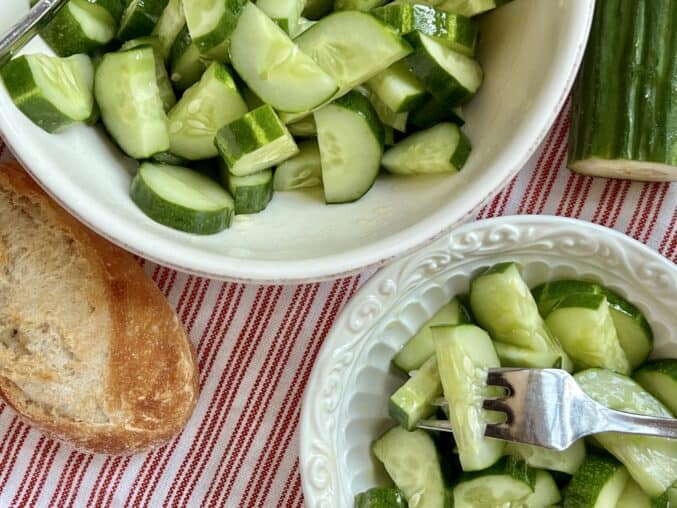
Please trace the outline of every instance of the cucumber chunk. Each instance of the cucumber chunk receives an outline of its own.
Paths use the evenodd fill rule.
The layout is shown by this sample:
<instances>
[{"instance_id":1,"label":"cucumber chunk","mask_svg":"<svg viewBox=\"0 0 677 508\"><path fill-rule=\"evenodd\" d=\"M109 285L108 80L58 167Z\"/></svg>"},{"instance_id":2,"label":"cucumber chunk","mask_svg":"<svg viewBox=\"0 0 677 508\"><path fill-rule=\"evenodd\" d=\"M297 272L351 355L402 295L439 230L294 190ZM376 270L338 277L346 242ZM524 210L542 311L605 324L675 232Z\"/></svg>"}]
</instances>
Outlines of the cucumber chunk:
<instances>
[{"instance_id":1,"label":"cucumber chunk","mask_svg":"<svg viewBox=\"0 0 677 508\"><path fill-rule=\"evenodd\" d=\"M463 54L450 49L436 40L419 32L415 32L404 36L415 49L413 53L406 58L406 63L410 70L417 76L427 89L438 101L451 106L461 105L469 101L475 94L483 82L483 73L481 68L475 60Z\"/></svg>"},{"instance_id":2,"label":"cucumber chunk","mask_svg":"<svg viewBox=\"0 0 677 508\"><path fill-rule=\"evenodd\" d=\"M131 0L127 4L121 20L117 34L117 38L122 41L150 35L167 5L169 0Z\"/></svg>"},{"instance_id":3,"label":"cucumber chunk","mask_svg":"<svg viewBox=\"0 0 677 508\"><path fill-rule=\"evenodd\" d=\"M566 450L562 451L558 451L521 443L511 442L507 443L505 450L506 454L519 457L532 467L557 471L569 474L574 474L579 468L586 456L586 450L584 440L578 440Z\"/></svg>"},{"instance_id":4,"label":"cucumber chunk","mask_svg":"<svg viewBox=\"0 0 677 508\"><path fill-rule=\"evenodd\" d=\"M630 365L619 342L606 299L604 295L579 293L565 297L554 307L546 319L545 323L573 360L579 369L594 367L606 368L624 374L630 374Z\"/></svg>"},{"instance_id":5,"label":"cucumber chunk","mask_svg":"<svg viewBox=\"0 0 677 508\"><path fill-rule=\"evenodd\" d=\"M562 368L571 372L573 366L571 360L550 332L539 314L537 306L528 288L522 279L515 263L502 263L492 267L472 281L470 295L471 310L480 325L489 332L495 340L533 351L551 352L562 357ZM547 364L540 366L546 368L552 366L548 357Z\"/></svg>"},{"instance_id":6,"label":"cucumber chunk","mask_svg":"<svg viewBox=\"0 0 677 508\"><path fill-rule=\"evenodd\" d=\"M483 399L490 394L486 384L487 370L501 366L490 338L485 331L474 325L438 325L431 328L435 344L438 367L442 383L444 395L449 405L449 417L458 449L460 461L464 471L473 471L487 468L499 460L503 453L505 442L484 436L487 422L487 414L482 407Z\"/></svg>"},{"instance_id":7,"label":"cucumber chunk","mask_svg":"<svg viewBox=\"0 0 677 508\"><path fill-rule=\"evenodd\" d=\"M260 9L288 34L291 36L296 32L303 9L305 5L305 0L259 0L255 3Z\"/></svg>"},{"instance_id":8,"label":"cucumber chunk","mask_svg":"<svg viewBox=\"0 0 677 508\"><path fill-rule=\"evenodd\" d=\"M169 111L176 103L176 96L166 69L160 46L160 42L157 37L149 36L127 41L119 48L124 51L146 45L150 46L154 49L156 76L158 86L165 111Z\"/></svg>"},{"instance_id":9,"label":"cucumber chunk","mask_svg":"<svg viewBox=\"0 0 677 508\"><path fill-rule=\"evenodd\" d=\"M331 99L338 90L337 82L291 41L286 33L255 5L248 3L243 9L237 26L232 35L230 50L231 62L238 73L251 89L263 100L278 110L288 112L303 112L312 110Z\"/></svg>"},{"instance_id":10,"label":"cucumber chunk","mask_svg":"<svg viewBox=\"0 0 677 508\"><path fill-rule=\"evenodd\" d=\"M342 94L371 78L411 52L411 47L393 28L367 13L356 11L341 11L326 17L299 36L295 41L301 50L307 54L338 83Z\"/></svg>"},{"instance_id":11,"label":"cucumber chunk","mask_svg":"<svg viewBox=\"0 0 677 508\"><path fill-rule=\"evenodd\" d=\"M334 0L306 0L306 4L303 11L302 15L307 18L311 20L317 20L329 13L333 9Z\"/></svg>"},{"instance_id":12,"label":"cucumber chunk","mask_svg":"<svg viewBox=\"0 0 677 508\"><path fill-rule=\"evenodd\" d=\"M494 9L512 0L401 0L407 3L421 3L431 5L442 10L470 17L475 16Z\"/></svg>"},{"instance_id":13,"label":"cucumber chunk","mask_svg":"<svg viewBox=\"0 0 677 508\"><path fill-rule=\"evenodd\" d=\"M184 27L186 23L183 7L183 0L170 0L157 22L153 30L152 34L158 38L160 52L164 60L167 61L171 53L171 49Z\"/></svg>"},{"instance_id":14,"label":"cucumber chunk","mask_svg":"<svg viewBox=\"0 0 677 508\"><path fill-rule=\"evenodd\" d=\"M172 48L169 60L170 71L170 78L175 87L181 91L185 90L198 81L203 73L206 69L206 65L202 59L198 48L193 43L189 32L186 25L179 34Z\"/></svg>"},{"instance_id":15,"label":"cucumber chunk","mask_svg":"<svg viewBox=\"0 0 677 508\"><path fill-rule=\"evenodd\" d=\"M562 364L562 354L554 351L537 351L501 342L495 342L494 345L502 366L505 367L518 367L541 368L548 366L548 368L561 368Z\"/></svg>"},{"instance_id":16,"label":"cucumber chunk","mask_svg":"<svg viewBox=\"0 0 677 508\"><path fill-rule=\"evenodd\" d=\"M413 430L419 421L434 413L435 407L431 404L442 395L442 385L435 356L431 356L413 375L410 379L395 392L389 399L389 413L391 417L407 430Z\"/></svg>"},{"instance_id":17,"label":"cucumber chunk","mask_svg":"<svg viewBox=\"0 0 677 508\"><path fill-rule=\"evenodd\" d=\"M634 480L652 497L662 496L677 480L677 441L670 439L614 433L595 434L595 439L614 456L623 463ZM576 374L575 378L583 390L596 401L612 409L640 414L667 417L672 417L671 412L633 380L622 375L604 369L589 369Z\"/></svg>"},{"instance_id":18,"label":"cucumber chunk","mask_svg":"<svg viewBox=\"0 0 677 508\"><path fill-rule=\"evenodd\" d=\"M619 341L633 370L646 361L653 348L653 333L647 320L639 309L616 293L604 287L592 282L581 280L562 279L545 283L533 289L532 292L537 303L542 316L546 318L557 303L567 296L578 293L589 293L605 295Z\"/></svg>"},{"instance_id":19,"label":"cucumber chunk","mask_svg":"<svg viewBox=\"0 0 677 508\"><path fill-rule=\"evenodd\" d=\"M293 135L297 137L317 137L317 127L313 115L310 115L298 121L288 125L288 128Z\"/></svg>"},{"instance_id":20,"label":"cucumber chunk","mask_svg":"<svg viewBox=\"0 0 677 508\"><path fill-rule=\"evenodd\" d=\"M456 124L448 123L441 123L427 130L413 134L398 143L387 151L383 156L382 164L389 172L402 175L439 173L446 172L456 173L463 167L468 158L471 151L470 141Z\"/></svg>"},{"instance_id":21,"label":"cucumber chunk","mask_svg":"<svg viewBox=\"0 0 677 508\"><path fill-rule=\"evenodd\" d=\"M421 508L446 508L448 504L448 495L445 486L437 450L432 439L426 432L419 430L409 432L400 427L394 427L376 440L372 445L372 450L377 459L382 462L389 475L397 487L404 494L409 506Z\"/></svg>"},{"instance_id":22,"label":"cucumber chunk","mask_svg":"<svg viewBox=\"0 0 677 508\"><path fill-rule=\"evenodd\" d=\"M260 172L245 176L235 176L226 170L222 172L222 177L227 187L235 202L235 215L257 213L265 209L272 198L273 194L273 173L271 169L267 169Z\"/></svg>"},{"instance_id":23,"label":"cucumber chunk","mask_svg":"<svg viewBox=\"0 0 677 508\"><path fill-rule=\"evenodd\" d=\"M648 362L634 374L634 378L640 385L668 408L673 414L677 414L677 359L659 359Z\"/></svg>"},{"instance_id":24,"label":"cucumber chunk","mask_svg":"<svg viewBox=\"0 0 677 508\"><path fill-rule=\"evenodd\" d=\"M531 468L524 462L514 457L505 457L488 469L474 473L464 473L453 490L453 508L478 508L512 506L526 506L526 500L535 493L537 477L537 471Z\"/></svg>"},{"instance_id":25,"label":"cucumber chunk","mask_svg":"<svg viewBox=\"0 0 677 508\"><path fill-rule=\"evenodd\" d=\"M249 3L245 0L183 0L183 7L187 25L194 43L201 53L205 54L213 51L220 47L227 45L228 41L236 27L239 17L244 9Z\"/></svg>"},{"instance_id":26,"label":"cucumber chunk","mask_svg":"<svg viewBox=\"0 0 677 508\"><path fill-rule=\"evenodd\" d=\"M410 339L406 343L393 359L393 364L406 373L419 369L428 358L435 355L435 345L432 334L431 327L438 325L453 325L471 322L467 311L457 298L453 298L449 303L444 306L428 320L416 334Z\"/></svg>"},{"instance_id":27,"label":"cucumber chunk","mask_svg":"<svg viewBox=\"0 0 677 508\"><path fill-rule=\"evenodd\" d=\"M343 97L315 112L321 158L322 178L326 203L344 203L354 201L366 194L373 184L378 174L384 145L384 132L376 114L368 99L354 90Z\"/></svg>"},{"instance_id":28,"label":"cucumber chunk","mask_svg":"<svg viewBox=\"0 0 677 508\"><path fill-rule=\"evenodd\" d=\"M131 189L131 198L145 214L155 221L172 228L191 233L203 235L216 233L229 227L234 209L233 199L218 183L196 171L181 167L157 164L143 163L132 182Z\"/></svg>"},{"instance_id":29,"label":"cucumber chunk","mask_svg":"<svg viewBox=\"0 0 677 508\"><path fill-rule=\"evenodd\" d=\"M350 10L369 11L374 8L378 7L384 4L388 0L335 0L334 5L334 10Z\"/></svg>"},{"instance_id":30,"label":"cucumber chunk","mask_svg":"<svg viewBox=\"0 0 677 508\"><path fill-rule=\"evenodd\" d=\"M215 143L230 172L237 176L246 176L274 166L298 153L298 148L287 128L281 121L270 105L264 105L250 112L221 128L216 135Z\"/></svg>"},{"instance_id":31,"label":"cucumber chunk","mask_svg":"<svg viewBox=\"0 0 677 508\"><path fill-rule=\"evenodd\" d=\"M191 161L217 157L219 153L214 143L215 135L221 127L243 116L248 111L247 107L239 93L232 77L225 66L217 62L213 62L198 82L186 91L180 100L168 115L168 119L171 153Z\"/></svg>"},{"instance_id":32,"label":"cucumber chunk","mask_svg":"<svg viewBox=\"0 0 677 508\"><path fill-rule=\"evenodd\" d=\"M318 187L322 185L322 172L320 150L317 142L315 139L298 143L299 153L278 165L275 171L274 178L274 191L288 191L306 188Z\"/></svg>"},{"instance_id":33,"label":"cucumber chunk","mask_svg":"<svg viewBox=\"0 0 677 508\"><path fill-rule=\"evenodd\" d=\"M410 113L408 120L411 127L418 129L426 129L443 122L452 122L461 127L465 122L461 106L452 107L441 103L431 96L425 103L415 110Z\"/></svg>"},{"instance_id":34,"label":"cucumber chunk","mask_svg":"<svg viewBox=\"0 0 677 508\"><path fill-rule=\"evenodd\" d=\"M534 488L534 492L525 499L523 504L525 508L539 508L550 507L557 504L561 501L561 494L555 481L550 473L542 470L537 470Z\"/></svg>"},{"instance_id":35,"label":"cucumber chunk","mask_svg":"<svg viewBox=\"0 0 677 508\"><path fill-rule=\"evenodd\" d=\"M399 61L367 81L367 85L370 90L379 97L382 102L395 113L402 113L414 110L424 102L429 95L418 79L411 73L403 62Z\"/></svg>"},{"instance_id":36,"label":"cucumber chunk","mask_svg":"<svg viewBox=\"0 0 677 508\"><path fill-rule=\"evenodd\" d=\"M105 55L96 71L94 88L96 100L100 108L102 120L108 131L120 147L130 156L139 159L146 159L159 152L168 151L170 147L167 119L157 83L154 50L148 46Z\"/></svg>"},{"instance_id":37,"label":"cucumber chunk","mask_svg":"<svg viewBox=\"0 0 677 508\"><path fill-rule=\"evenodd\" d=\"M602 452L590 452L579 469L574 475L565 492L563 508L614 508L617 504L628 480L628 473L625 467L611 456Z\"/></svg>"},{"instance_id":38,"label":"cucumber chunk","mask_svg":"<svg viewBox=\"0 0 677 508\"><path fill-rule=\"evenodd\" d=\"M354 507L357 508L407 508L407 503L403 495L399 490L388 488L376 487L356 495Z\"/></svg>"},{"instance_id":39,"label":"cucumber chunk","mask_svg":"<svg viewBox=\"0 0 677 508\"><path fill-rule=\"evenodd\" d=\"M409 113L396 113L385 104L381 100L376 94L364 87L357 87L355 90L366 96L377 114L378 118L384 127L388 127L402 132L406 132L408 117Z\"/></svg>"},{"instance_id":40,"label":"cucumber chunk","mask_svg":"<svg viewBox=\"0 0 677 508\"><path fill-rule=\"evenodd\" d=\"M404 35L418 31L432 38L451 49L470 57L474 57L479 36L479 26L477 22L467 17L436 9L423 3L410 4L406 3L391 3L386 6L374 9L372 13L396 29L400 34Z\"/></svg>"},{"instance_id":41,"label":"cucumber chunk","mask_svg":"<svg viewBox=\"0 0 677 508\"><path fill-rule=\"evenodd\" d=\"M629 478L624 489L620 496L615 508L657 508L656 506L652 506L652 501L635 481Z\"/></svg>"},{"instance_id":42,"label":"cucumber chunk","mask_svg":"<svg viewBox=\"0 0 677 508\"><path fill-rule=\"evenodd\" d=\"M0 69L0 75L13 102L28 118L41 128L48 132L60 132L74 123L88 120L92 114L94 105L92 92L94 70L91 60L85 55L74 55L67 58L51 57L44 55L26 55L15 58Z\"/></svg>"},{"instance_id":43,"label":"cucumber chunk","mask_svg":"<svg viewBox=\"0 0 677 508\"><path fill-rule=\"evenodd\" d=\"M104 46L114 38L117 26L117 21L109 12L101 6L84 0L70 0L67 5L58 12L54 18L39 32L42 38L58 56L64 57L84 53L90 53Z\"/></svg>"}]
</instances>

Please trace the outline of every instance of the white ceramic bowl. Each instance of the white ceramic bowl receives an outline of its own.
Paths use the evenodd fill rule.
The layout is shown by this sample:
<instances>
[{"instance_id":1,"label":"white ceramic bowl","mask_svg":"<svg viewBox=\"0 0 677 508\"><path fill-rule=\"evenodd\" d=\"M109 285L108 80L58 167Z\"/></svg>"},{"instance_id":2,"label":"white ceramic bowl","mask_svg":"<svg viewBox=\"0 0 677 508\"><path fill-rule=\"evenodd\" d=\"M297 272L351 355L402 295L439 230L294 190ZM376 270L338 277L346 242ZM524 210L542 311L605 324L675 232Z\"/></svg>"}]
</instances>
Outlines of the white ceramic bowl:
<instances>
[{"instance_id":1,"label":"white ceramic bowl","mask_svg":"<svg viewBox=\"0 0 677 508\"><path fill-rule=\"evenodd\" d=\"M487 220L464 225L414 255L396 262L376 274L358 293L340 315L321 350L304 397L301 422L300 464L306 507L352 507L355 494L382 483L383 469L371 459L369 443L394 423L388 418L387 399L401 383L401 377L391 370L390 361L399 348L443 305L455 295L469 291L469 281L478 270L503 261L517 261L530 288L547 280L566 277L591 279L612 288L637 305L649 320L655 336L654 356L677 356L677 316L674 305L677 295L677 266L642 244L613 230L575 220L544 216L520 216Z\"/></svg>"},{"instance_id":2,"label":"white ceramic bowl","mask_svg":"<svg viewBox=\"0 0 677 508\"><path fill-rule=\"evenodd\" d=\"M583 52L592 16L594 0L516 0L488 15L483 24L480 56L487 78L478 96L467 109L467 131L476 148L461 175L402 178L380 178L368 195L357 203L338 206L324 206L321 193L278 193L267 210L255 216L238 217L231 229L215 236L199 237L171 230L146 218L129 199L128 187L136 163L122 156L100 131L81 126L59 135L49 135L32 124L12 104L3 87L0 87L0 133L7 139L13 151L45 189L80 220L119 245L155 261L187 271L219 278L282 282L328 278L382 262L410 251L462 221L467 215L513 176L536 150L566 99ZM0 25L7 25L27 11L28 0L1 0L0 5ZM45 47L39 39L31 43L25 52L43 51Z\"/></svg>"}]
</instances>

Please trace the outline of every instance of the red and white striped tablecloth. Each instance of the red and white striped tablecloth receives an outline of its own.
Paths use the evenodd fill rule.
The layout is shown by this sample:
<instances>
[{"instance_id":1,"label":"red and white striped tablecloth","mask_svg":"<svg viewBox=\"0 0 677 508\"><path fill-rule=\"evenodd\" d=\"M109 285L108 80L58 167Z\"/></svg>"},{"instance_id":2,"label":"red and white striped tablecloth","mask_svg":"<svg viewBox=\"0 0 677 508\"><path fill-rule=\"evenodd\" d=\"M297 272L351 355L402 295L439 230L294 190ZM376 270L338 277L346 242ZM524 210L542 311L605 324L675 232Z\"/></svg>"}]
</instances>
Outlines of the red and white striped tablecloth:
<instances>
[{"instance_id":1,"label":"red and white striped tablecloth","mask_svg":"<svg viewBox=\"0 0 677 508\"><path fill-rule=\"evenodd\" d=\"M324 283L281 287L224 283L188 275L142 261L144 268L174 305L198 351L201 395L195 414L182 434L166 446L148 454L121 458L85 454L48 439L17 418L12 410L0 404L0 506L266 506L299 506L303 505L298 454L300 406L303 392L317 354L336 316L370 273ZM646 244L677 264L677 184L658 183L649 184L597 179L574 174L565 169L568 122L568 104L540 149L521 173L498 195L475 213L475 219L512 214L552 214L575 217L612 227ZM0 161L12 157L0 139Z\"/></svg>"}]
</instances>

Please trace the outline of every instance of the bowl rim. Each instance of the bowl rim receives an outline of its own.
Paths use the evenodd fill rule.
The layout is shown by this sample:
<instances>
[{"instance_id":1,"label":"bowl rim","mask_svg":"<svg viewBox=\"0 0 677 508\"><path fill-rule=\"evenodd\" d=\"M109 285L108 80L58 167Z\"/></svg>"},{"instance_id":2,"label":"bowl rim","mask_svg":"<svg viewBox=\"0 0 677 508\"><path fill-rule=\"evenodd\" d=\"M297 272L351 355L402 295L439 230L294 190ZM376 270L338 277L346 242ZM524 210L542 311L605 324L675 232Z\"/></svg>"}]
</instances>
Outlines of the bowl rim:
<instances>
[{"instance_id":1,"label":"bowl rim","mask_svg":"<svg viewBox=\"0 0 677 508\"><path fill-rule=\"evenodd\" d=\"M396 306L403 303L399 296L410 294L420 287L441 276L433 266L433 276L413 278L414 282L400 290L398 276L409 268L412 273L410 263L418 267L439 263L451 266L457 261L465 264L463 251L458 258L450 254L448 261L439 252L452 253L454 248L468 248L472 253L473 243L472 234L476 232L493 233L488 237L490 246L495 239L499 244L504 239L499 237L503 228L514 228L526 231L537 228L534 238L542 239L537 232L565 229L587 239L601 239L600 244L605 247L613 243L614 249L634 256L634 269L640 277L654 277L673 291L677 280L677 266L651 247L615 229L578 219L551 215L512 215L480 220L463 225L450 234L412 256L399 260L373 275L358 291L337 317L318 354L303 395L300 422L299 453L302 488L307 506L315 506L308 503L317 499L306 472L310 469L317 451L327 446L313 429L313 417L322 393L321 389L327 389L326 369L335 353L344 351L365 339L373 328L386 320ZM501 249L477 256L482 259L506 256ZM334 410L340 405L344 394L331 398ZM328 471L336 467L322 456L323 470ZM353 322L366 319L368 323L358 323L362 328L356 330ZM566 245L569 239L561 236L559 241ZM660 273L670 275L670 281L660 277ZM532 256L527 249L524 255Z\"/></svg>"},{"instance_id":2,"label":"bowl rim","mask_svg":"<svg viewBox=\"0 0 677 508\"><path fill-rule=\"evenodd\" d=\"M521 136L513 141L511 150L505 150L493 164L503 176L499 181L490 171L485 171L469 185L464 207L447 205L405 229L366 245L342 253L299 260L250 260L208 252L196 256L193 247L187 246L160 234L154 235L150 242L146 231L128 228L126 222L111 220L109 210L68 182L54 178L48 159L40 157L40 151L32 152L19 133L0 111L0 134L6 141L7 147L32 177L48 194L74 217L111 242L131 252L163 266L203 277L247 283L292 284L333 279L376 268L426 246L467 220L479 206L489 201L523 168L539 147L565 104L581 62L590 30L595 0L580 0L584 16L575 24L579 29L572 36L576 45L575 56L565 74L566 79L553 101L551 94L542 94L535 106L536 110L548 112L534 115L534 120L522 128ZM551 81L546 88L557 88ZM526 150L518 148L529 144Z\"/></svg>"}]
</instances>

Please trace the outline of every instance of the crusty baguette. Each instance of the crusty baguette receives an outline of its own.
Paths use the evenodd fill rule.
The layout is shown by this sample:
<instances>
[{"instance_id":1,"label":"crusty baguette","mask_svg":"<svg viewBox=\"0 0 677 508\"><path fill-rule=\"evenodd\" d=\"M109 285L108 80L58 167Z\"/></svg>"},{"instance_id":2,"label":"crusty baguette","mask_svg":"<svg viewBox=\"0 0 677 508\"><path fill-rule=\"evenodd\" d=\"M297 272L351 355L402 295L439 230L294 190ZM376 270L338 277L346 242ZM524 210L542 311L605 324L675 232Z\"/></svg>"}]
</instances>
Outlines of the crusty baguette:
<instances>
[{"instance_id":1,"label":"crusty baguette","mask_svg":"<svg viewBox=\"0 0 677 508\"><path fill-rule=\"evenodd\" d=\"M198 393L197 370L193 349L175 314L164 297L131 256L81 225L54 202L19 168L13 165L0 165L0 393L9 405L48 435L71 442L78 448L107 454L130 454L158 446L179 432L193 412Z\"/></svg>"}]
</instances>

